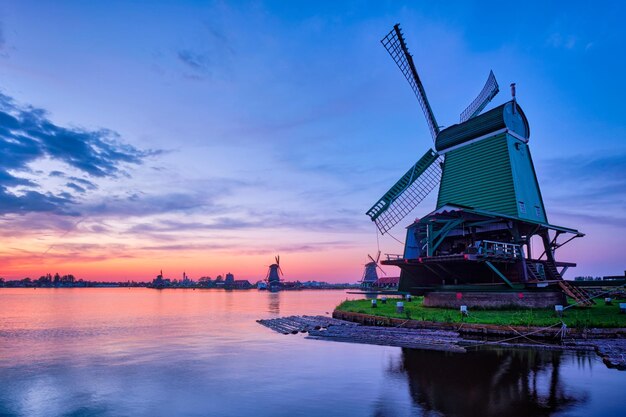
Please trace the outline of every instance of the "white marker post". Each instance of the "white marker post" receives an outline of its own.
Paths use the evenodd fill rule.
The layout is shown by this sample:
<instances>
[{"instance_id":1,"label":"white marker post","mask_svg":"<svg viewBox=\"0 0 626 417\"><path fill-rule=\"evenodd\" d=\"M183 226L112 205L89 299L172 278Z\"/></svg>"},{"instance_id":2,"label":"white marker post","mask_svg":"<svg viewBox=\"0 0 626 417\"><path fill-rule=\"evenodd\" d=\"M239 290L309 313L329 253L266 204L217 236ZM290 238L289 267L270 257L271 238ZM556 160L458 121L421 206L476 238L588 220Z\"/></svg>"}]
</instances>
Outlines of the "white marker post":
<instances>
[{"instance_id":1,"label":"white marker post","mask_svg":"<svg viewBox=\"0 0 626 417\"><path fill-rule=\"evenodd\" d=\"M563 305L555 305L555 313L557 317L562 317L563 315Z\"/></svg>"}]
</instances>

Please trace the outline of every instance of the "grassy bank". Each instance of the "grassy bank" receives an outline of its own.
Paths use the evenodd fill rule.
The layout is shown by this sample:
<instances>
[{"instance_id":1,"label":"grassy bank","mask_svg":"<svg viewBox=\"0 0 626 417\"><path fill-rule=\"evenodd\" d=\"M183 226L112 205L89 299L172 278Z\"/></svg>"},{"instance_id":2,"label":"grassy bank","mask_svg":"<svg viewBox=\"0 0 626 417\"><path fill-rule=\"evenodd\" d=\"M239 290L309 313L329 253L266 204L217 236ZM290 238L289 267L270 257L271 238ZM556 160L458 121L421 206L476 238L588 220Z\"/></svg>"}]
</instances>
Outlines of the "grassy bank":
<instances>
[{"instance_id":1,"label":"grassy bank","mask_svg":"<svg viewBox=\"0 0 626 417\"><path fill-rule=\"evenodd\" d=\"M423 297L415 297L412 302L404 302L405 313L396 313L396 303L399 299L389 298L387 304L383 304L379 298L377 308L371 308L371 300L346 300L335 309L342 311L360 313L386 317L448 323L467 323L521 326L549 326L558 322L553 309L505 310L470 310L469 317L462 317L458 310L439 308L427 308L422 305ZM590 308L583 308L571 307L564 311L563 320L569 328L599 328L626 327L626 314L619 314L619 300L608 306L602 300Z\"/></svg>"}]
</instances>

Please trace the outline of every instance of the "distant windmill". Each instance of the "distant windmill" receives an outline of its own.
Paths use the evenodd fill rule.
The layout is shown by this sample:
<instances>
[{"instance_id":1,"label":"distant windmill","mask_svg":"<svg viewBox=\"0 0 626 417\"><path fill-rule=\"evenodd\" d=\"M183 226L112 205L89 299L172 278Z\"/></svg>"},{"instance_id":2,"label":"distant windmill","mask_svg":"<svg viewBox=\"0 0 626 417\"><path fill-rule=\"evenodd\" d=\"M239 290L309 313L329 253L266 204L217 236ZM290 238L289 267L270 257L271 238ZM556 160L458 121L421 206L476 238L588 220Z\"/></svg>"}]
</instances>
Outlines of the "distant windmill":
<instances>
[{"instance_id":1,"label":"distant windmill","mask_svg":"<svg viewBox=\"0 0 626 417\"><path fill-rule=\"evenodd\" d=\"M276 255L274 264L269 265L267 274L265 279L268 283L269 289L272 291L277 291L280 287L280 275L284 275L280 266L280 257Z\"/></svg>"},{"instance_id":2,"label":"distant windmill","mask_svg":"<svg viewBox=\"0 0 626 417\"><path fill-rule=\"evenodd\" d=\"M364 271L361 282L361 287L370 287L378 280L378 276L377 269L379 269L385 276L386 274L379 265L379 262L381 253L379 250L376 259L375 259L368 254L368 258L372 260L364 265Z\"/></svg>"}]
</instances>

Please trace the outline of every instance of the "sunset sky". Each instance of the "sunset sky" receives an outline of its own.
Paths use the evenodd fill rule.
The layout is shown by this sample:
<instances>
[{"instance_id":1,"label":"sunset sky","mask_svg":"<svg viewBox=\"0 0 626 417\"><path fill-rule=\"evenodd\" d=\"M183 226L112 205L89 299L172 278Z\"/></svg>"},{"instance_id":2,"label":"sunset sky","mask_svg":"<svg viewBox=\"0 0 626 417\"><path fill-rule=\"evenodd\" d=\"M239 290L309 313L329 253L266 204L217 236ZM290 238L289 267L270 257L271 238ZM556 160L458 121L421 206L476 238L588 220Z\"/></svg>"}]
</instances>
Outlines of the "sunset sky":
<instances>
[{"instance_id":1,"label":"sunset sky","mask_svg":"<svg viewBox=\"0 0 626 417\"><path fill-rule=\"evenodd\" d=\"M9 279L59 272L93 280L149 280L162 269L167 277L179 278L184 270L193 278L230 272L243 279L260 280L277 253L287 280L358 281L368 255L377 252L377 233L365 212L432 144L426 122L408 85L378 40L400 22L438 120L442 125L453 125L493 70L502 88L491 107L509 100L508 84L517 82L517 99L531 122L530 144L550 223L575 228L588 235L565 246L559 258L579 263L567 276L622 274L626 266L626 131L624 113L626 50L625 8L620 2L544 4L515 3L510 11L501 3L316 1L304 2L45 2L11 1L0 4L0 275ZM435 193L390 233L403 242L405 225L434 209ZM388 235L379 240L382 253L402 253L402 245Z\"/></svg>"}]
</instances>

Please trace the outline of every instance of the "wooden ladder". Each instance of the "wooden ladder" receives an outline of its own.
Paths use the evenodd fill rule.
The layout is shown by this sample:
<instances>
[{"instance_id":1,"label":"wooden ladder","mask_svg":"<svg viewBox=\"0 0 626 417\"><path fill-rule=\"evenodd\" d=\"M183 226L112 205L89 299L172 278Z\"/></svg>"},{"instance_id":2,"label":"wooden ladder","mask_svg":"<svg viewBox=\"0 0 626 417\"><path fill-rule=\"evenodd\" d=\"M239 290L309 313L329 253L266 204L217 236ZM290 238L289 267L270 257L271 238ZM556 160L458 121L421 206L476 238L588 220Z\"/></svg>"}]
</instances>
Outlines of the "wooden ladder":
<instances>
[{"instance_id":1,"label":"wooden ladder","mask_svg":"<svg viewBox=\"0 0 626 417\"><path fill-rule=\"evenodd\" d=\"M536 281L545 280L545 278L543 279L542 280L534 266L534 265L533 265L529 263L526 264L527 274L531 281L532 280Z\"/></svg>"},{"instance_id":2,"label":"wooden ladder","mask_svg":"<svg viewBox=\"0 0 626 417\"><path fill-rule=\"evenodd\" d=\"M548 261L544 263L544 264L549 274L553 279L558 281L558 283L561 288L568 296L572 298L576 301L578 305L586 307L592 306L595 302L589 295L586 291L573 285L564 279L558 271L554 263Z\"/></svg>"}]
</instances>

